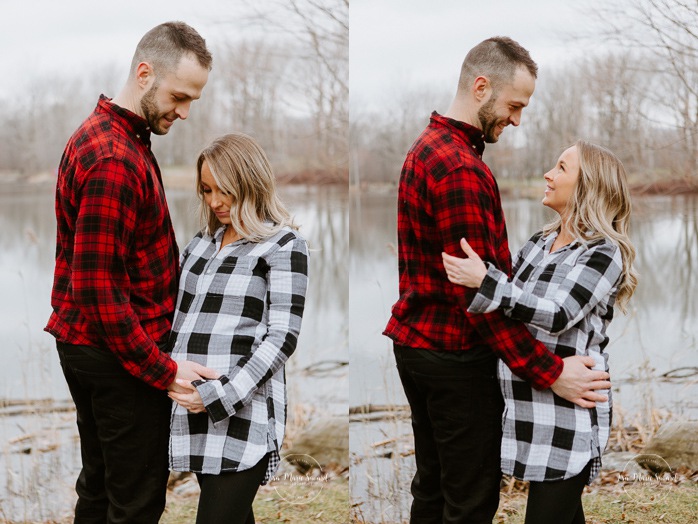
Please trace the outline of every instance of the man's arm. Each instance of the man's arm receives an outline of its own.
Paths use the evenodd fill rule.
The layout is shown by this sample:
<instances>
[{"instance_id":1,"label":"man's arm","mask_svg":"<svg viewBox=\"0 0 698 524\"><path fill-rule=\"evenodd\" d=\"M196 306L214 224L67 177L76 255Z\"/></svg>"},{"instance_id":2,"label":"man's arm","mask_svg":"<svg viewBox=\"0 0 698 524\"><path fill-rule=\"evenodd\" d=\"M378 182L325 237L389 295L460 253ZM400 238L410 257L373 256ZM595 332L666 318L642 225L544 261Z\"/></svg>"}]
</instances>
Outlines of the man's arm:
<instances>
[{"instance_id":1,"label":"man's arm","mask_svg":"<svg viewBox=\"0 0 698 524\"><path fill-rule=\"evenodd\" d=\"M117 356L124 367L130 374L159 389L164 389L173 383L179 367L166 353L162 352L144 330L130 303L130 282L127 271L127 251L137 230L137 203L143 200L138 180L121 164L111 159L107 159L93 166L78 194L79 207L74 236L74 252L71 270L72 276L73 298L84 316L96 326L107 347Z\"/></svg>"},{"instance_id":2,"label":"man's arm","mask_svg":"<svg viewBox=\"0 0 698 524\"><path fill-rule=\"evenodd\" d=\"M508 318L500 311L483 314L470 314L467 310L475 294L474 290L446 282L446 286L481 339L500 357L515 374L528 382L536 389L545 389L557 384L552 389L556 394L585 407L593 406L593 401L600 401L606 398L592 391L596 389L608 389L611 385L604 380L608 376L605 372L588 370L583 362L590 357L569 357L564 360L547 350L545 346L533 337L523 323ZM445 252L454 255L461 254L460 239L466 237L472 248L486 260L494 262L494 248L491 233L498 226L494 222L492 195L484 182L488 175L475 169L468 170L461 168L434 182L430 189L431 206ZM591 365L595 364L592 359L586 361Z\"/></svg>"}]
</instances>

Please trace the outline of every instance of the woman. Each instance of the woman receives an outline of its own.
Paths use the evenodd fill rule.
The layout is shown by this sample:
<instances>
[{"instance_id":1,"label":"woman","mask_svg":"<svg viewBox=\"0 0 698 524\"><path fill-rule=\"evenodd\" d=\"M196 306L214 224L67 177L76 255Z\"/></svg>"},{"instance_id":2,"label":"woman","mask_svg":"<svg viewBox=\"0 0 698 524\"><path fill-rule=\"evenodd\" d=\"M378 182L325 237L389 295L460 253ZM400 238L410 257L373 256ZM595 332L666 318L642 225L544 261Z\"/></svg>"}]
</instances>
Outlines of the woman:
<instances>
[{"instance_id":1,"label":"woman","mask_svg":"<svg viewBox=\"0 0 698 524\"><path fill-rule=\"evenodd\" d=\"M500 308L510 317L525 322L534 336L562 358L574 355L592 356L596 362L594 369L608 370L605 348L608 342L606 329L613 316L613 308L616 301L623 311L637 284L633 263L635 251L627 235L631 206L624 168L616 156L603 148L581 140L561 154L555 167L544 175L547 185L542 203L560 215L525 244L516 257L511 279L491 265L483 262L463 239L461 244L468 258L463 259L443 254L444 265L450 282L478 289L468 311L472 313L485 313ZM602 453L608 441L611 418L611 400L596 403L596 408L583 408L554 395L551 390L537 391L517 377L500 361L498 371L505 404L501 461L503 472L530 483L526 524L584 524L581 496L585 483L591 482L600 469Z\"/></svg>"},{"instance_id":2,"label":"woman","mask_svg":"<svg viewBox=\"0 0 698 524\"><path fill-rule=\"evenodd\" d=\"M218 371L201 381L177 381L187 392L169 394L175 401L171 421L170 464L171 470L196 472L201 489L196 523L254 523L252 503L259 486L269 480L278 465L286 417L285 362L295 349L300 329L307 285L308 252L306 242L297 232L290 215L276 195L274 177L266 155L252 138L243 134L229 134L217 139L200 153L197 163L197 185L203 230L187 245L182 254L182 271L171 339L173 359L197 362Z\"/></svg>"}]
</instances>

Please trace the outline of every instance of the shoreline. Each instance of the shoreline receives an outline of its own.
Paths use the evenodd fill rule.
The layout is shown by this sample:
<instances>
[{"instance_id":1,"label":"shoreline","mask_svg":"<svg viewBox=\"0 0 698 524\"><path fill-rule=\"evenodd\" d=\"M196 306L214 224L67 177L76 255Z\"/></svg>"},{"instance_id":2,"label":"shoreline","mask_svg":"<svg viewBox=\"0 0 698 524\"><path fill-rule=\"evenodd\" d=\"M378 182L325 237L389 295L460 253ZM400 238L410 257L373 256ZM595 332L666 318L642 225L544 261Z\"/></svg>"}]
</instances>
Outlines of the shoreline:
<instances>
[{"instance_id":1,"label":"shoreline","mask_svg":"<svg viewBox=\"0 0 698 524\"><path fill-rule=\"evenodd\" d=\"M629 184L631 196L650 196L659 195L670 196L698 194L698 177L690 178L678 177L676 178L656 180L652 181L648 180L631 179ZM497 180L501 196L519 198L540 199L542 194L542 186L538 180L504 180ZM357 184L350 184L349 193L362 195L373 193L391 193L397 191L398 187L397 183L380 183L364 182Z\"/></svg>"},{"instance_id":2,"label":"shoreline","mask_svg":"<svg viewBox=\"0 0 698 524\"><path fill-rule=\"evenodd\" d=\"M342 186L348 184L348 177L346 173L342 174L327 172L281 172L276 175L276 180L279 186L298 186L305 185L328 186ZM31 189L55 186L56 176L54 172L46 171L30 175L21 174L17 172L0 172L0 188L3 192L9 189L20 191L24 189ZM174 166L162 168L162 180L166 189L191 189L195 182L195 171L193 167Z\"/></svg>"},{"instance_id":3,"label":"shoreline","mask_svg":"<svg viewBox=\"0 0 698 524\"><path fill-rule=\"evenodd\" d=\"M325 186L346 186L350 194L387 193L396 192L398 187L397 178L394 183L386 182L368 182L350 183L347 174L316 172L307 172L291 173L277 173L276 179L279 186L300 186L304 185ZM637 176L629 178L631 196L670 195L668 196L698 194L698 177L679 176L665 179L661 178L653 179ZM49 187L55 185L55 173L43 172L32 175L25 175L15 172L0 172L0 187L3 191L33 189L39 187ZM541 194L541 182L537 179L512 180L508 179L497 179L501 195L508 197L538 199ZM194 183L194 175L193 168L178 166L162 168L163 183L166 189L191 189Z\"/></svg>"}]
</instances>

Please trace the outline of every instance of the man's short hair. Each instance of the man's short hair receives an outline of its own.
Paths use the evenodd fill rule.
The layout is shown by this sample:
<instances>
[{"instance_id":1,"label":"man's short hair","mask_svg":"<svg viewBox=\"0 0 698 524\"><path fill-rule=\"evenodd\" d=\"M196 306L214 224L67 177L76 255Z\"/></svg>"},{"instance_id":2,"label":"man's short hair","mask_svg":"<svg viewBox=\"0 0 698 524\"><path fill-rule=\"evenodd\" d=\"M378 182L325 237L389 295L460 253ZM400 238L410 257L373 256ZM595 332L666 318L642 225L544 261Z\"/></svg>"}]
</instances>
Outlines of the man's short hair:
<instances>
[{"instance_id":1,"label":"man's short hair","mask_svg":"<svg viewBox=\"0 0 698 524\"><path fill-rule=\"evenodd\" d=\"M489 79L495 91L507 83L512 82L517 69L523 67L535 78L537 78L537 66L526 49L509 37L492 37L481 42L468 52L462 65L458 88L459 90L468 90L477 76L484 76Z\"/></svg>"},{"instance_id":2,"label":"man's short hair","mask_svg":"<svg viewBox=\"0 0 698 524\"><path fill-rule=\"evenodd\" d=\"M205 41L198 32L184 22L173 21L161 24L148 31L141 39L136 49L131 65L131 75L133 76L139 63L148 62L153 68L156 75L165 75L176 70L183 55L188 54L193 55L201 66L210 71L212 66L212 58Z\"/></svg>"}]
</instances>

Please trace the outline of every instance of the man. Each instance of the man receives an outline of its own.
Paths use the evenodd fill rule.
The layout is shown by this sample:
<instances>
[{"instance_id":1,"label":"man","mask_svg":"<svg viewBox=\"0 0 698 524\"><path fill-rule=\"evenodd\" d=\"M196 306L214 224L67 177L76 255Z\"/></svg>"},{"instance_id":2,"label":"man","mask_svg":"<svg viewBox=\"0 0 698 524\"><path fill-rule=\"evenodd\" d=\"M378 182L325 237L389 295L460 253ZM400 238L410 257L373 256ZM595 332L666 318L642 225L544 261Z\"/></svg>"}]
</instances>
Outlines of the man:
<instances>
[{"instance_id":1,"label":"man","mask_svg":"<svg viewBox=\"0 0 698 524\"><path fill-rule=\"evenodd\" d=\"M178 251L157 163L151 151L150 133L165 135L176 120L187 118L192 101L200 97L213 62L202 36L182 22L170 22L155 27L144 36L137 47L126 84L112 101L101 95L96 108L69 140L60 163L56 192L57 244L51 316L45 330L56 337L61 365L77 410L77 421L81 442L82 469L75 487L78 495L75 511L75 523L157 523L165 505L170 404L165 390L176 389L175 378L195 380L207 369L191 362L175 363L165 351L175 305L178 274Z\"/></svg>"},{"instance_id":2,"label":"man","mask_svg":"<svg viewBox=\"0 0 698 524\"><path fill-rule=\"evenodd\" d=\"M537 67L526 50L510 38L498 37L483 41L470 51L463 62L457 93L445 116L433 113L429 125L412 146L404 163L399 188L398 219L400 294L384 334L393 339L397 367L412 413L417 470L412 483L411 523L491 523L499 500L502 399L496 375L496 357L500 358L518 375L539 389L551 387L559 396L587 407L605 398L594 391L610 387L606 373L586 369L594 363L581 357L559 358L534 339L523 324L510 320L500 312L474 316L466 311L475 291L449 283L442 265L441 252L460 254L459 240L465 237L475 251L503 271L511 272L511 260L498 188L491 172L482 159L485 143L495 143L507 125L517 126L535 88Z\"/></svg>"}]
</instances>

